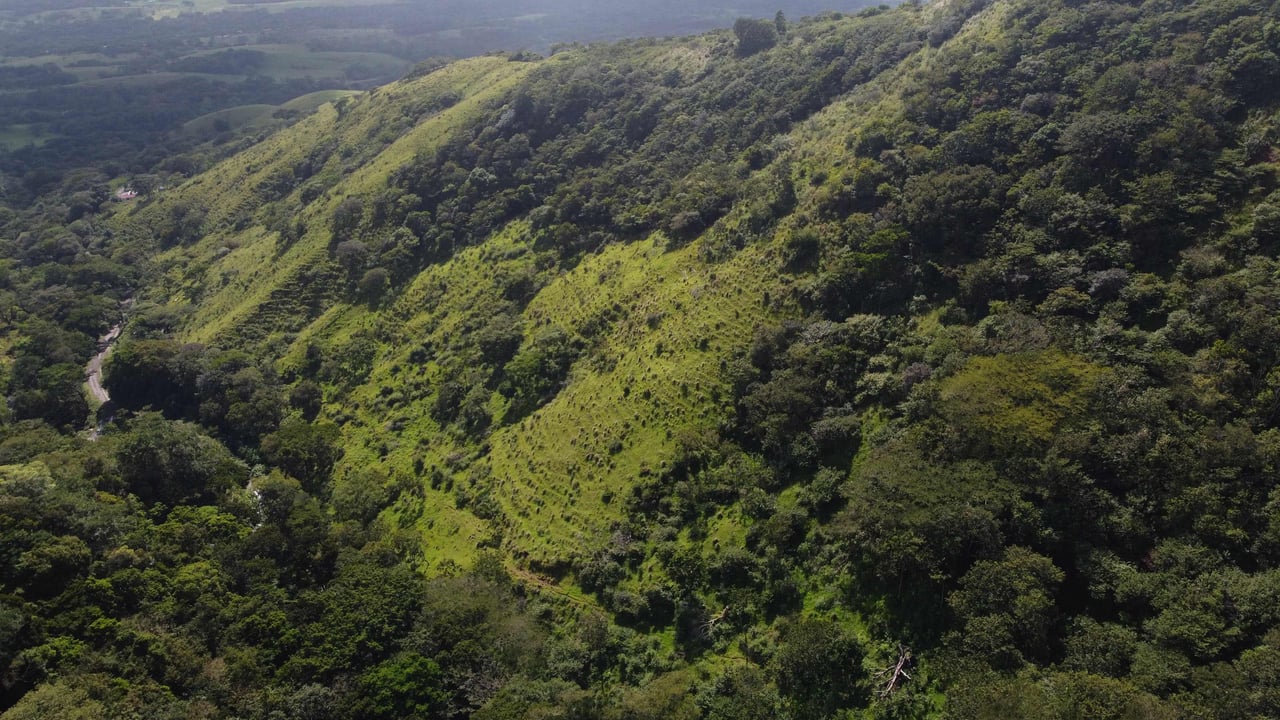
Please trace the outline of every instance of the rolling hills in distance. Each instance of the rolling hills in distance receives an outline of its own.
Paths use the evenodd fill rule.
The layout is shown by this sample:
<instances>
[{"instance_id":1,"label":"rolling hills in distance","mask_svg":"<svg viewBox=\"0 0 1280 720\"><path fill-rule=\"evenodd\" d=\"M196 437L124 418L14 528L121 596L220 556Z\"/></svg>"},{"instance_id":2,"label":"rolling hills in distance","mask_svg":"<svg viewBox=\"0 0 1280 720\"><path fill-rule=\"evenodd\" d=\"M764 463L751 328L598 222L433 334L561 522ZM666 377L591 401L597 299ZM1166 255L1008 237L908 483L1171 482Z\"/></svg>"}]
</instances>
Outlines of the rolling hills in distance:
<instances>
[{"instance_id":1,"label":"rolling hills in distance","mask_svg":"<svg viewBox=\"0 0 1280 720\"><path fill-rule=\"evenodd\" d=\"M780 8L796 16L828 9L812 0L791 0L777 7L752 0L732 7L709 0L692 3L625 3L609 0L588 5L569 0L450 2L290 0L279 2L225 2L221 0L103 3L92 0L0 2L0 171L17 177L35 196L55 182L60 174L89 162L134 173L151 172L169 156L194 155L201 168L287 122L257 123L251 115L265 105L283 106L296 97L325 91L365 90L397 79L417 63L507 50L547 54L554 45L656 35L685 35L731 24L738 15L771 16ZM214 112L229 122L207 127L190 121ZM293 117L286 108L277 121Z\"/></svg>"}]
</instances>

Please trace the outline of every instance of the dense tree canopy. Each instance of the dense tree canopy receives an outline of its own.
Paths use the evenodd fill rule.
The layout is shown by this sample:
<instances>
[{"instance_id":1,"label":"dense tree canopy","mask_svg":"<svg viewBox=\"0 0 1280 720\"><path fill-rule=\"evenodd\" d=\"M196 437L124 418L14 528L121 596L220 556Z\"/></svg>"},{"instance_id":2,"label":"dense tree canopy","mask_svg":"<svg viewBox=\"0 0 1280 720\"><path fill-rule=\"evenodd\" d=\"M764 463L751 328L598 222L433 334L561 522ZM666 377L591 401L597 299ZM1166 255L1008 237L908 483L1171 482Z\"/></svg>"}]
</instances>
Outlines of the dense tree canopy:
<instances>
[{"instance_id":1,"label":"dense tree canopy","mask_svg":"<svg viewBox=\"0 0 1280 720\"><path fill-rule=\"evenodd\" d=\"M1269 0L1108 3L993 0L919 4L798 20L751 21L699 38L568 48L545 61L513 55L438 67L328 110L152 201L113 209L97 172L69 175L42 206L0 214L0 346L7 403L0 413L0 708L4 717L456 718L1271 717L1280 711L1280 121L1280 6ZM81 380L99 337L128 314L105 374L113 402L91 436ZM55 73L0 75L1 83L60 82Z\"/></svg>"}]
</instances>

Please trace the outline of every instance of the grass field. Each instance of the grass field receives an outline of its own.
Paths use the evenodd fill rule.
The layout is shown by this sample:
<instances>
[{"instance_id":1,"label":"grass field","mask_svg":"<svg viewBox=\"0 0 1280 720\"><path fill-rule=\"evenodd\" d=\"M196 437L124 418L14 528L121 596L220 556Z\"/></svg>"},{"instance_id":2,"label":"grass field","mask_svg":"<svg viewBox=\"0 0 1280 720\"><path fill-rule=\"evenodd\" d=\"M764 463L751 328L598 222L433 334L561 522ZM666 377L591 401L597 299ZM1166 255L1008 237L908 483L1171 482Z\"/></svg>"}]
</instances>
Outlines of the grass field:
<instances>
[{"instance_id":1,"label":"grass field","mask_svg":"<svg viewBox=\"0 0 1280 720\"><path fill-rule=\"evenodd\" d=\"M260 74L279 80L310 78L320 79L325 78L359 80L377 77L394 77L404 72L411 65L406 61L384 53L312 51L300 45L272 44L236 46L235 50L255 51L263 54L263 65L254 70L255 74ZM196 58L223 53L228 48L216 48L189 54L186 58Z\"/></svg>"},{"instance_id":2,"label":"grass field","mask_svg":"<svg viewBox=\"0 0 1280 720\"><path fill-rule=\"evenodd\" d=\"M342 90L327 90L302 95L279 106L263 104L238 106L215 111L188 121L178 131L189 137L210 138L221 132L257 132L284 123L273 116L276 111L283 110L309 115L324 105L340 99L359 95L360 91ZM104 78L97 77L97 73L114 71L114 67L102 66L82 66L69 69L75 73L90 77L77 86L113 86L136 87L159 84L189 77L202 77L225 81L227 76L180 73L162 73ZM14 124L0 127L0 151L10 151L30 146L40 146L61 136L35 124ZM22 59L10 58L0 64L23 65ZM66 60L75 61L75 55L62 58L47 56L45 61Z\"/></svg>"},{"instance_id":3,"label":"grass field","mask_svg":"<svg viewBox=\"0 0 1280 720\"><path fill-rule=\"evenodd\" d=\"M299 112L306 114L316 111L324 104L359 95L359 91L339 90L327 90L307 94L293 99L281 105L280 109Z\"/></svg>"},{"instance_id":4,"label":"grass field","mask_svg":"<svg viewBox=\"0 0 1280 720\"><path fill-rule=\"evenodd\" d=\"M190 0L174 2L170 0L160 2L150 3L144 6L152 17L161 18L172 17L189 12L209 12L259 10L276 13L298 8L372 6L389 4L395 0L285 0L278 2L239 4L227 2L226 0Z\"/></svg>"},{"instance_id":5,"label":"grass field","mask_svg":"<svg viewBox=\"0 0 1280 720\"><path fill-rule=\"evenodd\" d=\"M272 115L279 108L273 105L257 104L229 108L204 115L187 122L182 127L182 132L189 136L208 136L219 132L220 126L225 126L225 130L237 131L269 126L273 120Z\"/></svg>"},{"instance_id":6,"label":"grass field","mask_svg":"<svg viewBox=\"0 0 1280 720\"><path fill-rule=\"evenodd\" d=\"M720 362L770 315L761 298L765 289L748 281L761 260L759 247L714 268L699 262L697 246L669 252L663 237L607 248L547 285L524 311L528 342L540 328L555 325L570 333L582 333L621 306L624 315L606 332L594 336L594 348L574 365L567 385L549 403L525 419L495 429L487 439L488 452L477 457L474 447L441 428L430 413L441 378L440 362L414 363L409 357L421 344L447 348L464 328L483 321L502 298L503 279L537 264L526 225L515 223L483 245L463 251L448 262L424 271L393 306L377 314L362 306L338 305L299 334L284 367L299 362L307 343L340 348L359 332L387 329L395 338L382 345L369 378L343 400L345 454L334 476L376 466L392 477L422 468L425 475L447 475L446 483L427 487L421 504L396 507L392 515L419 528L435 558L466 564L481 544L494 542L495 528L456 506L456 491L492 495L504 513L498 528L505 548L532 568L562 568L577 549L596 546L623 514L626 494L637 477L657 471L672 457L681 436L711 430L724 411ZM505 399L495 393L489 405L500 419Z\"/></svg>"},{"instance_id":7,"label":"grass field","mask_svg":"<svg viewBox=\"0 0 1280 720\"><path fill-rule=\"evenodd\" d=\"M239 106L212 112L189 121L182 126L182 133L192 137L210 137L220 132L252 132L266 129L285 122L276 118L275 113L282 110L307 115L315 112L324 105L341 99L360 95L359 91L332 90L310 93L293 99L279 106L263 104Z\"/></svg>"},{"instance_id":8,"label":"grass field","mask_svg":"<svg viewBox=\"0 0 1280 720\"><path fill-rule=\"evenodd\" d=\"M77 83L74 87L117 87L138 88L197 78L202 78L218 82L225 82L229 76L203 73L165 72L156 72L138 75L130 75L102 78Z\"/></svg>"},{"instance_id":9,"label":"grass field","mask_svg":"<svg viewBox=\"0 0 1280 720\"><path fill-rule=\"evenodd\" d=\"M296 8L370 6L391 4L396 0L285 0L281 2L253 3L232 3L225 0L149 0L141 2L120 2L70 9L63 9L25 15L24 19L41 20L74 18L78 20L98 18L108 14L126 12L131 14L141 12L154 19L172 18L191 13L208 13L230 11L262 10L275 13Z\"/></svg>"},{"instance_id":10,"label":"grass field","mask_svg":"<svg viewBox=\"0 0 1280 720\"><path fill-rule=\"evenodd\" d=\"M27 66L56 65L64 71L75 75L79 81L94 80L118 72L122 65L135 57L131 55L112 56L96 53L76 53L61 55L46 55L31 57L4 56L0 49L0 66L20 67Z\"/></svg>"},{"instance_id":11,"label":"grass field","mask_svg":"<svg viewBox=\"0 0 1280 720\"><path fill-rule=\"evenodd\" d=\"M382 82L400 76L409 69L412 63L385 53L311 51L301 45L240 45L233 49L258 51L263 54L263 65L253 69L253 74L265 76L277 81L312 80L338 86L356 83ZM121 68L132 58L125 56L114 57L90 53L28 57L4 56L0 49L0 65L15 67L52 64L75 76L82 87L146 87L185 79L202 78L219 82L240 82L247 78L243 75L203 72L169 71L160 66L154 72L120 75ZM224 52L229 48L215 48L194 53L173 60L206 56Z\"/></svg>"},{"instance_id":12,"label":"grass field","mask_svg":"<svg viewBox=\"0 0 1280 720\"><path fill-rule=\"evenodd\" d=\"M33 145L40 146L60 136L46 133L38 125L16 124L5 127L0 127L0 149L11 150Z\"/></svg>"},{"instance_id":13,"label":"grass field","mask_svg":"<svg viewBox=\"0 0 1280 720\"><path fill-rule=\"evenodd\" d=\"M278 80L313 78L345 78L354 81L367 81L378 78L397 77L410 68L410 63L387 54L347 52L311 52L300 48L291 52L268 53L268 63L262 70L263 74Z\"/></svg>"}]
</instances>

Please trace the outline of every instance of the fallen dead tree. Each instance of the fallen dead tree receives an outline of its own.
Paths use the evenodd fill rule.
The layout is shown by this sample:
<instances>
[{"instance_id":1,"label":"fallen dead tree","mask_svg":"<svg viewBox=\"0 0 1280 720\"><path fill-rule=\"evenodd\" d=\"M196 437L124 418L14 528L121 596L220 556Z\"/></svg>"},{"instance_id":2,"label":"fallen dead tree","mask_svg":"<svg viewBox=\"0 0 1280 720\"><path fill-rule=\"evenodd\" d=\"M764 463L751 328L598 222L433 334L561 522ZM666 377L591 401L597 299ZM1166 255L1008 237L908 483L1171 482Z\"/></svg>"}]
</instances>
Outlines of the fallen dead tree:
<instances>
[{"instance_id":1,"label":"fallen dead tree","mask_svg":"<svg viewBox=\"0 0 1280 720\"><path fill-rule=\"evenodd\" d=\"M899 656L896 663L885 668L874 675L877 681L885 682L878 695L882 698L888 697L896 690L902 679L911 680L908 670L912 664L913 657L909 648L899 645Z\"/></svg>"}]
</instances>

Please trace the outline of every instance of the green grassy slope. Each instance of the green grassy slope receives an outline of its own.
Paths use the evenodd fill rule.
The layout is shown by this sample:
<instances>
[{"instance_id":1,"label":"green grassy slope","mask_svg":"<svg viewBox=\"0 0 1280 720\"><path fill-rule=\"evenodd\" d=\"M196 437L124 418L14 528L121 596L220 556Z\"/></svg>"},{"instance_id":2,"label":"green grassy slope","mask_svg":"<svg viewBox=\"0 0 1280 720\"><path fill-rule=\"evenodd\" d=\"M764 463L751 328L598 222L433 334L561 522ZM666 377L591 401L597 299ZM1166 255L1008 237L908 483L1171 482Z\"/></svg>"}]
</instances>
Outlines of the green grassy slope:
<instances>
[{"instance_id":1,"label":"green grassy slope","mask_svg":"<svg viewBox=\"0 0 1280 720\"><path fill-rule=\"evenodd\" d=\"M29 125L11 125L0 131L0 146L10 150L32 145L41 145L57 137L42 132L39 126Z\"/></svg>"},{"instance_id":2,"label":"green grassy slope","mask_svg":"<svg viewBox=\"0 0 1280 720\"><path fill-rule=\"evenodd\" d=\"M322 105L360 94L356 91L336 90L313 92L293 99L281 105L282 109L306 113L314 112Z\"/></svg>"},{"instance_id":3,"label":"green grassy slope","mask_svg":"<svg viewBox=\"0 0 1280 720\"><path fill-rule=\"evenodd\" d=\"M1274 619L1264 601L1248 606L1249 640L1227 629L1239 606L1182 608L1172 588L1213 582L1226 562L1242 597L1268 597L1275 577L1276 344L1277 106L1274 26L1256 6L1199 3L1089 6L1013 1L934 3L796 24L771 49L741 57L730 34L575 49L535 63L479 58L335 103L120 220L122 231L159 239L161 277L149 299L185 310L181 340L242 349L267 360L287 383L317 382L343 448L327 489L406 487L380 519L424 538L426 572L445 574L495 548L518 576L583 592L663 646L778 668L777 642L807 617L866 646L861 672L893 663L907 644L919 649L924 680L893 711L904 717L938 712L940 686L954 682L960 717L980 717L1005 692L1078 708L1055 694L1058 680L1092 698L1117 682L1112 705L1164 712L1166 699L1211 709L1212 697L1178 696L1196 676L1248 664ZM1129 643L1104 673L1088 665L1112 635ZM1173 680L1154 669L1170 657L1186 670Z\"/></svg>"},{"instance_id":4,"label":"green grassy slope","mask_svg":"<svg viewBox=\"0 0 1280 720\"><path fill-rule=\"evenodd\" d=\"M723 368L762 326L796 314L782 260L789 238L822 212L820 204L860 167L847 165L841 146L869 120L893 112L899 78L930 62L931 51L923 48L771 142L772 161L746 177L746 190L703 237L673 249L662 233L602 248L574 264L560 264L541 249L529 224L517 222L421 273L381 307L346 300L329 254L335 240L328 222L345 197L372 197L388 188L393 171L492 120L529 75L595 63L592 55L565 53L539 63L512 63L500 58L479 58L340 102L160 198L137 221L156 225L174 208L192 203L205 212L200 240L166 252L168 301L193 307L183 339L210 344L242 344L279 354L285 376L301 374L308 345L334 355L372 344L373 356L356 384L328 389L329 412L342 422L344 455L334 477L373 465L392 476L410 474L428 486L421 508L396 507L401 522L414 521L443 561L467 562L485 545L497 544L529 566L563 572L584 547L597 545L626 514L625 501L637 479L666 473L683 439L713 433L731 410ZM512 425L501 422L509 400L490 386L487 406L495 424L480 443L432 417L431 411L457 357L420 359L423 346L446 354L503 306L511 277L536 276L538 291L519 309L527 348L542 329L555 327L588 345L553 398ZM733 64L753 61L724 59L724 37L711 36L667 43L637 43L612 53L635 72L654 77L683 77L718 90L713 61L731 78ZM337 148L318 175L333 181L319 197L304 204L300 188L277 202L293 207L306 232L283 250L277 234L255 224L268 202L257 189L326 143ZM837 37L849 27L871 27L877 38L930 22L935 8L907 18L821 21L776 53L806 52L805 42ZM763 234L752 228L761 195L778 176L796 188L799 207ZM445 92L462 96L455 106L415 122L411 108ZM722 261L723 247L742 236L757 240ZM496 508L476 512L476 498L491 498ZM681 193L707 182L694 173Z\"/></svg>"},{"instance_id":5,"label":"green grassy slope","mask_svg":"<svg viewBox=\"0 0 1280 720\"><path fill-rule=\"evenodd\" d=\"M523 313L528 327L556 326L575 334L624 307L622 320L593 336L594 348L574 365L567 383L551 402L518 423L496 429L487 437L488 451L475 460L459 461L473 449L452 439L429 415L435 394L421 390L440 384L439 364L429 363L415 368L409 357L422 344L443 346L501 302L502 276L530 263L528 235L514 225L488 242L422 274L387 313L398 320L365 383L343 400L356 412L346 427L346 453L338 472L379 464L391 472L420 465L428 477L434 469L446 472L450 486L492 496L501 508L507 549L538 567L563 565L579 547L593 543L624 515L624 499L634 478L660 470L671 457L677 436L711 429L722 412L725 389L717 367L729 348L748 340L755 326L768 315L751 274L762 258L749 251L729 262L711 268L697 261L695 247L667 253L661 238L613 247L549 282ZM469 524L468 513L452 513L453 496L433 493L426 504L425 529L429 545L451 548L443 557L457 560L457 552L474 553L475 546L455 548L440 533L451 536ZM297 338L296 348L323 337L340 344L353 328L376 322L365 311L326 316ZM495 393L492 402L500 415L503 398ZM388 424L398 428L390 441L386 434ZM661 317L655 328L645 319Z\"/></svg>"},{"instance_id":6,"label":"green grassy slope","mask_svg":"<svg viewBox=\"0 0 1280 720\"><path fill-rule=\"evenodd\" d=\"M264 104L254 104L220 110L198 117L183 124L182 133L196 137L210 136L216 133L220 126L228 130L243 130L266 126L270 122L272 114L277 110L276 106Z\"/></svg>"},{"instance_id":7,"label":"green grassy slope","mask_svg":"<svg viewBox=\"0 0 1280 720\"><path fill-rule=\"evenodd\" d=\"M706 262L714 247L746 220L747 206L728 212L715 233L673 251L662 235L610 247L555 272L521 310L527 344L541 328L556 327L589 343L561 389L545 406L514 424L494 428L481 447L441 428L430 412L444 374L438 363L415 367L409 356L421 345L444 347L480 324L503 302L504 278L537 271L549 261L535 246L528 224L517 223L419 275L382 309L338 302L338 278L322 274L331 237L326 221L344 197L373 195L385 187L393 170L470 127L537 65L486 58L454 64L422 79L383 88L336 111L326 110L161 198L143 214L152 223L183 203L207 204L203 239L162 256L174 301L192 303L194 311L183 335L189 341L288 348L280 369L296 373L308 344L339 352L363 336L377 337L375 357L362 384L348 390L334 389L331 410L343 415L345 455L334 476L373 464L395 473L443 474L452 492L430 490L417 523L442 560L466 561L486 542L497 542L535 567L564 569L581 547L597 542L625 513L625 499L637 477L664 472L680 438L713 431L727 410L722 364L779 310L768 298L775 282L760 272L776 262L767 243L750 247L723 262ZM264 203L251 189L302 158L301 152L329 139L359 157L324 195L299 210L307 233L281 253L275 235L258 227L235 230ZM649 74L704 72L712 47L702 38L671 45L636 46L631 59ZM389 138L385 129L408 104L449 90L465 95L459 103ZM479 522L469 508L455 509L459 492L493 497L502 515ZM303 298L318 297L317 318L309 322ZM506 398L493 391L490 408L501 419ZM583 60L567 53L542 64L573 65ZM776 176L789 157L758 173ZM386 145L371 151L371 137Z\"/></svg>"},{"instance_id":8,"label":"green grassy slope","mask_svg":"<svg viewBox=\"0 0 1280 720\"><path fill-rule=\"evenodd\" d=\"M456 64L443 71L395 89L346 101L340 118L338 108L324 108L295 127L222 164L180 188L161 196L136 222L159 222L174 209L190 202L206 213L203 224L207 234L195 245L159 258L161 263L174 265L170 276L175 285L193 293L199 285L200 303L189 338L206 342L235 328L248 332L275 327L271 321L254 317L274 312L269 302L273 295L289 295L289 285L305 269L322 264L329 237L326 220L344 196L371 191L384 184L389 171L416 153L437 143L485 103L516 80L525 68L499 59L488 58ZM337 181L321 198L307 205L299 217L310 228L300 241L278 256L274 237L258 228L239 234L234 226L250 218L269 200L259 188L272 176L291 175L293 166L304 160L308 151L327 142L372 155L369 162L344 177L343 159L334 155L319 174ZM389 115L402 118L405 107L435 93L452 92L459 88L468 95L451 108L430 117L397 138L378 126Z\"/></svg>"}]
</instances>

